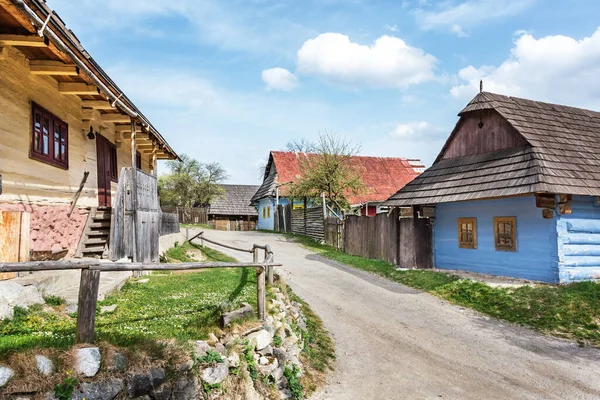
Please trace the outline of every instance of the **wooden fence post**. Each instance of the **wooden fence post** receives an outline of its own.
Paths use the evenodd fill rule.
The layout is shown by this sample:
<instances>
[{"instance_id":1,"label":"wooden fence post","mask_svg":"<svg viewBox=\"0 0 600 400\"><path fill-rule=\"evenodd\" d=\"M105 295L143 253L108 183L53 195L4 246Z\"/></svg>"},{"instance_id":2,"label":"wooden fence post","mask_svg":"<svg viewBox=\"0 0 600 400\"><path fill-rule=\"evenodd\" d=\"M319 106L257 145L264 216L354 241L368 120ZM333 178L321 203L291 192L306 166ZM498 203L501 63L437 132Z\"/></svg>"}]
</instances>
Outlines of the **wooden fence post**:
<instances>
[{"instance_id":1,"label":"wooden fence post","mask_svg":"<svg viewBox=\"0 0 600 400\"><path fill-rule=\"evenodd\" d=\"M94 341L95 317L97 300L100 278L100 271L86 269L82 269L79 292L77 317L76 334L75 343L88 343L92 344Z\"/></svg>"},{"instance_id":2,"label":"wooden fence post","mask_svg":"<svg viewBox=\"0 0 600 400\"><path fill-rule=\"evenodd\" d=\"M261 321L265 319L266 315L266 306L265 275L265 269L260 266L257 270L256 278L257 276L257 300L258 316ZM258 248L253 248L253 262L258 264Z\"/></svg>"},{"instance_id":3,"label":"wooden fence post","mask_svg":"<svg viewBox=\"0 0 600 400\"><path fill-rule=\"evenodd\" d=\"M272 286L273 284L273 275L274 273L273 268L275 267L270 266L268 267L267 268L267 282L269 286ZM266 260L268 257L268 251L266 248L264 251L264 259ZM273 262L273 260L270 261Z\"/></svg>"}]
</instances>

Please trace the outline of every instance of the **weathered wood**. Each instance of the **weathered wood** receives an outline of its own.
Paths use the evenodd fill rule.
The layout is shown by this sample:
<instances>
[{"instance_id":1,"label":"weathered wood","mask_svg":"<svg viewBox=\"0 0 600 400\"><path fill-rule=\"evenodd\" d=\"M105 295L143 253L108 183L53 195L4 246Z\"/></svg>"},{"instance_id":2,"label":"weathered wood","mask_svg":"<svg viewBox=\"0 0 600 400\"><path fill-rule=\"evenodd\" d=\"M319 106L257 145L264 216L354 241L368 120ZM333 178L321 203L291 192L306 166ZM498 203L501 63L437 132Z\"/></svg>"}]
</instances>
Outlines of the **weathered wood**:
<instances>
[{"instance_id":1,"label":"weathered wood","mask_svg":"<svg viewBox=\"0 0 600 400\"><path fill-rule=\"evenodd\" d=\"M223 328L229 326L233 321L249 317L254 314L254 309L247 303L242 303L243 307L239 309L223 314L220 319L220 326Z\"/></svg>"},{"instance_id":2,"label":"weathered wood","mask_svg":"<svg viewBox=\"0 0 600 400\"><path fill-rule=\"evenodd\" d=\"M30 72L35 75L45 75L68 76L79 76L79 69L76 65L72 64L66 64L60 61L48 60L30 60Z\"/></svg>"},{"instance_id":3,"label":"weathered wood","mask_svg":"<svg viewBox=\"0 0 600 400\"><path fill-rule=\"evenodd\" d=\"M178 215L170 213L166 213L160 212L160 227L159 232L160 236L163 236L180 232L180 225Z\"/></svg>"},{"instance_id":4,"label":"weathered wood","mask_svg":"<svg viewBox=\"0 0 600 400\"><path fill-rule=\"evenodd\" d=\"M99 94L99 90L96 86L84 83L64 82L59 82L59 92L63 94L80 95L95 95Z\"/></svg>"},{"instance_id":5,"label":"weathered wood","mask_svg":"<svg viewBox=\"0 0 600 400\"><path fill-rule=\"evenodd\" d=\"M102 115L102 122L107 123L125 123L129 124L131 122L131 118L129 115L125 115L116 113L108 113Z\"/></svg>"},{"instance_id":6,"label":"weathered wood","mask_svg":"<svg viewBox=\"0 0 600 400\"><path fill-rule=\"evenodd\" d=\"M82 100L82 106L83 108L87 108L99 110L110 110L115 109L109 101L101 100ZM130 133L130 128L126 131ZM117 132L117 129L114 130ZM118 131L121 132L123 131Z\"/></svg>"},{"instance_id":7,"label":"weathered wood","mask_svg":"<svg viewBox=\"0 0 600 400\"><path fill-rule=\"evenodd\" d=\"M272 266L268 266L270 267L267 267L267 282L269 286L272 286L274 281L274 271ZM269 259L269 256L271 256L270 261L273 262L274 258L272 254L269 254L270 250L267 248L264 250L265 260Z\"/></svg>"},{"instance_id":8,"label":"weathered wood","mask_svg":"<svg viewBox=\"0 0 600 400\"><path fill-rule=\"evenodd\" d=\"M29 260L29 246L30 218L29 213L13 211L15 212L0 211L0 261L5 262L21 262ZM5 280L17 277L16 271L4 271L0 268L0 280Z\"/></svg>"},{"instance_id":9,"label":"weathered wood","mask_svg":"<svg viewBox=\"0 0 600 400\"><path fill-rule=\"evenodd\" d=\"M167 213L174 213L178 214L179 220L181 224L209 224L208 215L208 208L182 208L166 207L161 210Z\"/></svg>"},{"instance_id":10,"label":"weathered wood","mask_svg":"<svg viewBox=\"0 0 600 400\"><path fill-rule=\"evenodd\" d=\"M26 35L4 34L0 34L0 46L33 47L47 47L49 43L48 39L44 37L40 37L39 35Z\"/></svg>"},{"instance_id":11,"label":"weathered wood","mask_svg":"<svg viewBox=\"0 0 600 400\"><path fill-rule=\"evenodd\" d=\"M266 315L266 301L265 278L265 269L261 268L256 268L257 274L256 273L257 280L257 300L258 316L261 321L265 319Z\"/></svg>"},{"instance_id":12,"label":"weathered wood","mask_svg":"<svg viewBox=\"0 0 600 400\"><path fill-rule=\"evenodd\" d=\"M77 317L76 334L75 339L76 343L94 343L95 333L94 334L95 324L95 319L97 299L100 279L100 271L97 271L85 269L81 271L81 276L79 292Z\"/></svg>"},{"instance_id":13,"label":"weathered wood","mask_svg":"<svg viewBox=\"0 0 600 400\"><path fill-rule=\"evenodd\" d=\"M77 191L74 195L72 200L70 209L68 215L69 218L71 216L74 209L86 183L89 175L89 171L85 171L83 175L82 182L81 180L80 186Z\"/></svg>"}]
</instances>

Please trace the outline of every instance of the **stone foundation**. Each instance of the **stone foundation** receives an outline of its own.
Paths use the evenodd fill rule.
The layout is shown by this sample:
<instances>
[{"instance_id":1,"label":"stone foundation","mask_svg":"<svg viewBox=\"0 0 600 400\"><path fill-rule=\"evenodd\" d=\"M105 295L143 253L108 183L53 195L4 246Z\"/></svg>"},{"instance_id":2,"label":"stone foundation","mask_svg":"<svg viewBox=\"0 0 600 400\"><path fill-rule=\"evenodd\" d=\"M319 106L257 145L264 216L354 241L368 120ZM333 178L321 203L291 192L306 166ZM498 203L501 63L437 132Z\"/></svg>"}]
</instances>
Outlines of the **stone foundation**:
<instances>
[{"instance_id":1,"label":"stone foundation","mask_svg":"<svg viewBox=\"0 0 600 400\"><path fill-rule=\"evenodd\" d=\"M30 212L31 218L30 247L33 252L49 251L58 252L68 249L67 258L74 256L83 232L89 211L77 208L75 208L71 216L67 216L71 207L64 205L42 205L19 203L0 203L0 211L21 211Z\"/></svg>"}]
</instances>

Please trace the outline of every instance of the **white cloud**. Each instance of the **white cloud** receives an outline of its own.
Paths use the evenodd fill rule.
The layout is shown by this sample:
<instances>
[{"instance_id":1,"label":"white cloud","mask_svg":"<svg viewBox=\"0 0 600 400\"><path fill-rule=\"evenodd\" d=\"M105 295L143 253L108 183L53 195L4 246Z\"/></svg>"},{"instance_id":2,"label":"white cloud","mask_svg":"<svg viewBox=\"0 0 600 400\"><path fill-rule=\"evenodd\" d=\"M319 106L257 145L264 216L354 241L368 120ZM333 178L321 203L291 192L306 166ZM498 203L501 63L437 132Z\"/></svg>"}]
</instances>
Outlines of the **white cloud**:
<instances>
[{"instance_id":1,"label":"white cloud","mask_svg":"<svg viewBox=\"0 0 600 400\"><path fill-rule=\"evenodd\" d=\"M565 36L548 36L537 39L529 34L525 34L516 39L510 55L500 66L487 66L475 67L471 65L459 71L458 78L463 82L451 88L451 94L457 98L466 99L472 98L479 90L479 80L483 80L484 90L492 92L584 107L600 108L600 100L598 96L600 90L600 32L600 28L590 36L579 40Z\"/></svg>"},{"instance_id":2,"label":"white cloud","mask_svg":"<svg viewBox=\"0 0 600 400\"><path fill-rule=\"evenodd\" d=\"M385 28L391 32L398 32L398 26L397 24L391 25L387 24L386 23Z\"/></svg>"},{"instance_id":3,"label":"white cloud","mask_svg":"<svg viewBox=\"0 0 600 400\"><path fill-rule=\"evenodd\" d=\"M429 141L433 139L438 139L443 132L442 130L424 121L415 121L411 122L398 124L394 130L390 133L390 137L394 139L417 141Z\"/></svg>"},{"instance_id":4,"label":"white cloud","mask_svg":"<svg viewBox=\"0 0 600 400\"><path fill-rule=\"evenodd\" d=\"M297 77L292 73L285 68L275 68L267 69L262 71L262 79L267 85L267 90L280 90L289 91L293 89L297 86Z\"/></svg>"},{"instance_id":5,"label":"white cloud","mask_svg":"<svg viewBox=\"0 0 600 400\"><path fill-rule=\"evenodd\" d=\"M483 24L489 20L512 16L520 13L532 5L535 0L506 0L502 1L494 0L467 0L459 3L455 2L442 2L440 6L431 11L418 10L415 14L416 21L423 30L435 30L437 29L448 30L462 37L465 36L464 28L472 27Z\"/></svg>"},{"instance_id":6,"label":"white cloud","mask_svg":"<svg viewBox=\"0 0 600 400\"><path fill-rule=\"evenodd\" d=\"M389 87L405 88L409 86L431 80L435 78L433 70L438 60L433 56L426 53L421 49L409 46L401 39L385 35L377 39L373 44L369 46L351 42L348 36L338 33L325 33L306 41L298 52L297 67L299 73L318 76L331 82L354 86Z\"/></svg>"}]
</instances>

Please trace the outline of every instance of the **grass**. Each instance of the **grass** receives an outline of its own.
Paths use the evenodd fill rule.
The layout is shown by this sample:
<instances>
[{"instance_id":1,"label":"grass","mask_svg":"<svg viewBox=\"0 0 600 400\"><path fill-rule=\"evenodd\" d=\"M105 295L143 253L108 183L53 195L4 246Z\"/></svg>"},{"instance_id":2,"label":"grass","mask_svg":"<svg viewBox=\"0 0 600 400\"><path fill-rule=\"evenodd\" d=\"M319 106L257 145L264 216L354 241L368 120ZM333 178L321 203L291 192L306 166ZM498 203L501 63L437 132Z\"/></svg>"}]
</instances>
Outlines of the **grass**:
<instances>
[{"instance_id":1,"label":"grass","mask_svg":"<svg viewBox=\"0 0 600 400\"><path fill-rule=\"evenodd\" d=\"M592 282L581 282L564 285L525 286L517 288L494 288L483 283L466 280L451 274L437 271L419 270L397 271L396 266L388 262L349 255L329 246L320 244L307 237L291 234L287 236L322 256L355 268L373 273L402 284L429 292L454 304L469 307L487 315L531 328L543 333L578 341L580 345L591 345L600 347L600 284Z\"/></svg>"},{"instance_id":2,"label":"grass","mask_svg":"<svg viewBox=\"0 0 600 400\"><path fill-rule=\"evenodd\" d=\"M182 228L199 229L205 229L210 230L212 229L209 225L205 224L180 224L181 229Z\"/></svg>"},{"instance_id":3,"label":"grass","mask_svg":"<svg viewBox=\"0 0 600 400\"><path fill-rule=\"evenodd\" d=\"M123 347L150 346L160 339L175 339L180 342L206 338L209 332L217 328L221 311L246 301L256 308L256 283L251 269L211 269L198 272L164 275L146 275L147 283L141 283L137 280L131 280L118 292L99 302L98 306L117 304L117 310L108 314L98 314L96 320L96 337L98 342L105 341L113 345ZM0 359L13 352L36 347L50 347L65 348L73 345L76 319L72 316L61 312L63 306L53 306L53 311L44 311L41 306L33 306L28 310L16 309L13 320L0 321ZM234 259L214 250L186 243L169 251L166 256L172 260L193 261L187 253L191 250L202 251L208 261L235 261Z\"/></svg>"}]
</instances>

